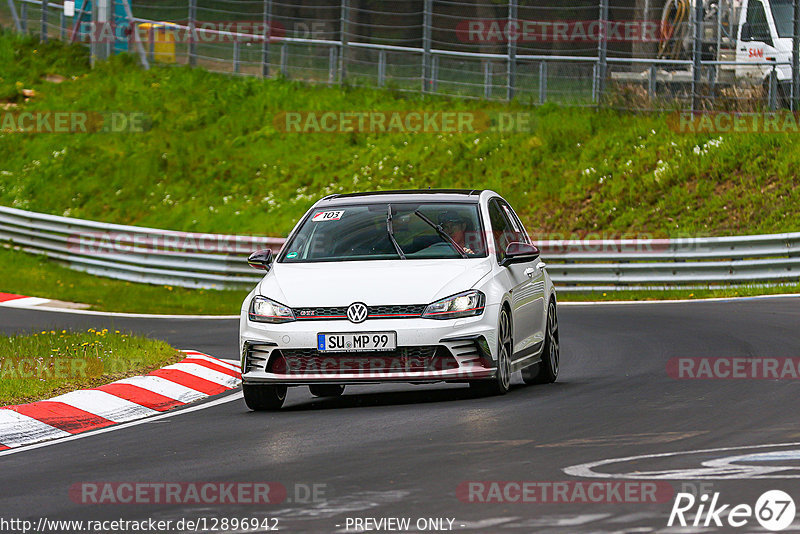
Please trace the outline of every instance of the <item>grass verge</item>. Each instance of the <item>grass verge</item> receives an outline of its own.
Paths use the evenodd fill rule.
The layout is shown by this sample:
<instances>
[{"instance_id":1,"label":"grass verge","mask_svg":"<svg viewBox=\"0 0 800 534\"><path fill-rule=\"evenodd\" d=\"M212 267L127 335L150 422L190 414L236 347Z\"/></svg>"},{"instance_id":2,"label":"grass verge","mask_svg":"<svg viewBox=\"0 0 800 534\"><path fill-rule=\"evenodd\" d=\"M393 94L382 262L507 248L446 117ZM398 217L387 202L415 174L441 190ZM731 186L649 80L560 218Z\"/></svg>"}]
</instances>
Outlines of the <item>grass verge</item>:
<instances>
[{"instance_id":1,"label":"grass verge","mask_svg":"<svg viewBox=\"0 0 800 534\"><path fill-rule=\"evenodd\" d=\"M86 331L53 330L10 336L0 336L0 405L18 404L47 398L73 390L94 387L130 376L145 374L153 370L178 361L183 358L182 354L164 342L116 331L90 329Z\"/></svg>"},{"instance_id":2,"label":"grass verge","mask_svg":"<svg viewBox=\"0 0 800 534\"><path fill-rule=\"evenodd\" d=\"M0 248L0 292L6 292L87 304L94 310L137 313L204 315L237 315L248 291L227 291L192 289L167 286L158 286L128 282L90 275L63 267L40 257L17 251Z\"/></svg>"}]
</instances>

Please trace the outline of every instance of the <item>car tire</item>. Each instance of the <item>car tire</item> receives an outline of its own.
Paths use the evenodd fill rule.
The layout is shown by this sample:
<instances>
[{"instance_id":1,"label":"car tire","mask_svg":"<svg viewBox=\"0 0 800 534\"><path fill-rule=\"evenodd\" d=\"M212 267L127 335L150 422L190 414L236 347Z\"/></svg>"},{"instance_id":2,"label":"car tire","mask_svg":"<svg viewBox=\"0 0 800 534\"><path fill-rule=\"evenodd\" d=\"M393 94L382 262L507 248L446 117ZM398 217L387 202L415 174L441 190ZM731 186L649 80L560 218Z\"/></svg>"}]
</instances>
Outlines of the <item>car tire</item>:
<instances>
[{"instance_id":1,"label":"car tire","mask_svg":"<svg viewBox=\"0 0 800 534\"><path fill-rule=\"evenodd\" d=\"M246 405L253 411L264 411L277 410L281 408L285 400L287 391L287 386L283 385L257 385L243 384L243 392Z\"/></svg>"},{"instance_id":2,"label":"car tire","mask_svg":"<svg viewBox=\"0 0 800 534\"><path fill-rule=\"evenodd\" d=\"M548 312L544 346L542 353L542 361L522 370L522 375L523 381L527 384L537 384L552 383L556 381L558 375L560 364L560 352L556 302L552 299L548 306Z\"/></svg>"},{"instance_id":3,"label":"car tire","mask_svg":"<svg viewBox=\"0 0 800 534\"><path fill-rule=\"evenodd\" d=\"M345 387L344 385L331 384L322 384L318 385L310 385L309 388L311 394L316 397L339 397L344 393Z\"/></svg>"},{"instance_id":4,"label":"car tire","mask_svg":"<svg viewBox=\"0 0 800 534\"><path fill-rule=\"evenodd\" d=\"M512 338L511 315L504 306L501 310L498 328L498 356L497 371L495 377L489 380L474 381L470 382L470 386L479 396L491 396L502 395L508 392L510 387L511 371L510 355L513 347Z\"/></svg>"}]
</instances>

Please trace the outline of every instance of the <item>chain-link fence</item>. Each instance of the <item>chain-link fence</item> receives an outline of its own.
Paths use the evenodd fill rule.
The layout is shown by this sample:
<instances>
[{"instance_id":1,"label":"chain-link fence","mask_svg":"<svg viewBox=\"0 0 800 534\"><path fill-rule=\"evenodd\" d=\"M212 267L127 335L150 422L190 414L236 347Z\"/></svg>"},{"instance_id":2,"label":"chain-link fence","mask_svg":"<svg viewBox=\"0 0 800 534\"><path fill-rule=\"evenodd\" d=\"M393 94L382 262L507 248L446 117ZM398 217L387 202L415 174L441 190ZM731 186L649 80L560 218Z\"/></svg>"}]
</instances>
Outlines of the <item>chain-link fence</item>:
<instances>
[{"instance_id":1,"label":"chain-link fence","mask_svg":"<svg viewBox=\"0 0 800 534\"><path fill-rule=\"evenodd\" d=\"M95 57L126 50L139 55L144 66L154 63L187 64L240 75L277 76L318 83L343 83L484 99L515 99L532 104L552 103L636 109L658 109L756 111L788 107L796 110L800 89L796 50L800 44L800 0L576 0L566 3L556 0L93 0L51 2L44 0L9 0L0 15L4 25L14 24L18 31L91 44Z\"/></svg>"}]
</instances>

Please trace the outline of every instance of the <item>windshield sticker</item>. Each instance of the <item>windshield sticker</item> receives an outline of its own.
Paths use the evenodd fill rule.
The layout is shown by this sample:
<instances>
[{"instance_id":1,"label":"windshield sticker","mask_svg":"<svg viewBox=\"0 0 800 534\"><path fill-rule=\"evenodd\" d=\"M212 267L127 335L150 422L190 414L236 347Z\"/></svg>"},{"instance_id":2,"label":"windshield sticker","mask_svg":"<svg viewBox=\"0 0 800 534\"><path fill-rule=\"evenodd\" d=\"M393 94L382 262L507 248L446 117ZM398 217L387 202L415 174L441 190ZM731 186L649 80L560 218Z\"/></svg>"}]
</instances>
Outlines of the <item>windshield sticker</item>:
<instances>
[{"instance_id":1,"label":"windshield sticker","mask_svg":"<svg viewBox=\"0 0 800 534\"><path fill-rule=\"evenodd\" d=\"M296 252L291 252L287 254L287 258L290 259L296 258L298 255L298 253Z\"/></svg>"},{"instance_id":2,"label":"windshield sticker","mask_svg":"<svg viewBox=\"0 0 800 534\"><path fill-rule=\"evenodd\" d=\"M337 220L340 220L344 213L344 211L328 211L326 212L319 212L313 216L312 221L317 222Z\"/></svg>"}]
</instances>

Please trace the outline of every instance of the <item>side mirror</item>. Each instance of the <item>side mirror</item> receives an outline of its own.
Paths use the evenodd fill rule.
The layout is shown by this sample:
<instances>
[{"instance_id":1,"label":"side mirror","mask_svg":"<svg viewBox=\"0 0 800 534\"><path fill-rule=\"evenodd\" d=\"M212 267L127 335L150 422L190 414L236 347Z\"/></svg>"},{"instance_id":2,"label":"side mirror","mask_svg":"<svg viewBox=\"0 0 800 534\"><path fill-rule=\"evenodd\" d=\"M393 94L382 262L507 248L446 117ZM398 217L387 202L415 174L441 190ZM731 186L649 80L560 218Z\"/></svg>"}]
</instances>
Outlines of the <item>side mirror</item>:
<instances>
[{"instance_id":1,"label":"side mirror","mask_svg":"<svg viewBox=\"0 0 800 534\"><path fill-rule=\"evenodd\" d=\"M259 270L269 270L271 264L273 260L273 255L272 250L268 249L253 252L248 258L248 264L252 267Z\"/></svg>"},{"instance_id":2,"label":"side mirror","mask_svg":"<svg viewBox=\"0 0 800 534\"><path fill-rule=\"evenodd\" d=\"M540 255L540 250L534 245L528 243L516 242L512 242L508 246L505 252L505 256L501 263L501 266L506 266L515 263L522 263L536 260Z\"/></svg>"},{"instance_id":3,"label":"side mirror","mask_svg":"<svg viewBox=\"0 0 800 534\"><path fill-rule=\"evenodd\" d=\"M746 22L742 24L741 31L741 40L744 41L751 41L752 37L750 25L750 24Z\"/></svg>"}]
</instances>

